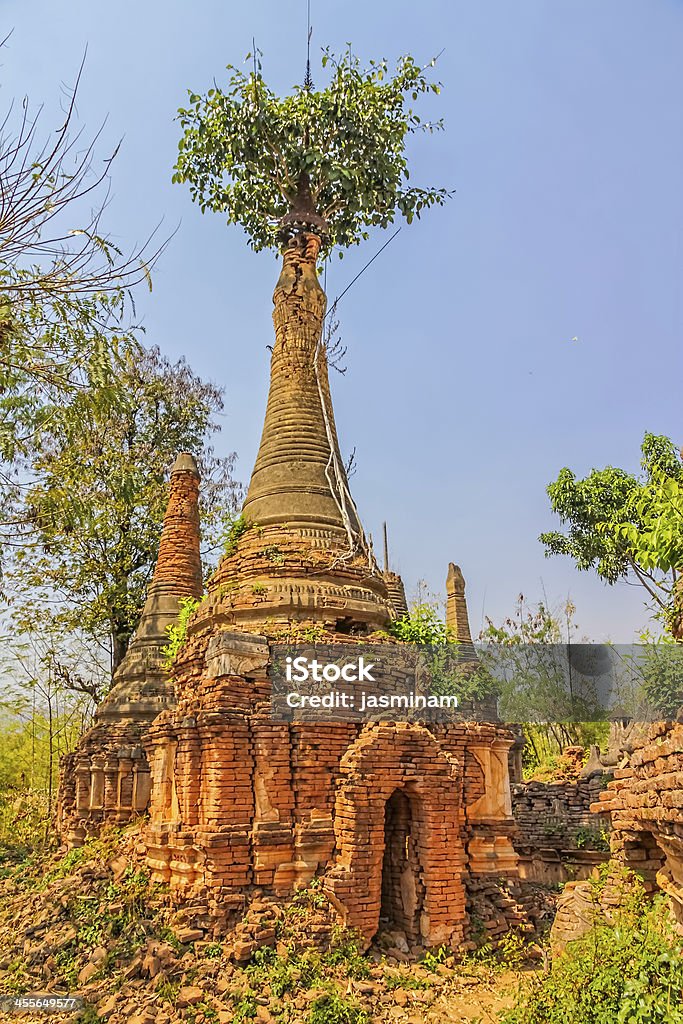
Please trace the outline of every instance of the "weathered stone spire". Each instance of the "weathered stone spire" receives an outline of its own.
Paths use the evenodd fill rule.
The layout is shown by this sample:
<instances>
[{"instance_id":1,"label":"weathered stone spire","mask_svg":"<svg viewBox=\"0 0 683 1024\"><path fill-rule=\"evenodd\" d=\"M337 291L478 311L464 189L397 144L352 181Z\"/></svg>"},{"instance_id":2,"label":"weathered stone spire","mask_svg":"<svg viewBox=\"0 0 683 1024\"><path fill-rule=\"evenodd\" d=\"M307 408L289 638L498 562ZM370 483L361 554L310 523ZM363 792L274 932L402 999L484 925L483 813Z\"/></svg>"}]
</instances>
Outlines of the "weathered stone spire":
<instances>
[{"instance_id":1,"label":"weathered stone spire","mask_svg":"<svg viewBox=\"0 0 683 1024\"><path fill-rule=\"evenodd\" d=\"M270 387L261 442L242 512L247 529L231 543L209 586L209 598L201 610L202 622L219 615L224 622L255 632L279 631L301 624L321 626L332 632L369 632L386 627L392 615L385 582L366 540L348 486L346 472L341 459L332 406L325 348L321 341L327 299L318 281L316 264L321 242L319 234L295 223L284 252L282 270L273 295L275 338L271 361Z\"/></svg>"},{"instance_id":2,"label":"weathered stone spire","mask_svg":"<svg viewBox=\"0 0 683 1024\"><path fill-rule=\"evenodd\" d=\"M177 620L180 599L187 597L200 597L202 592L198 506L199 474L193 456L184 453L179 455L171 471L168 500L156 565L137 631L115 675L112 689L96 711L94 726L82 736L76 749L63 758L58 801L58 831L70 845L79 844L90 829L105 821L124 822L147 809L150 792L150 775L143 744L151 723L160 712L175 705L174 689L165 665L163 648L168 642L166 628Z\"/></svg>"},{"instance_id":3,"label":"weathered stone spire","mask_svg":"<svg viewBox=\"0 0 683 1024\"><path fill-rule=\"evenodd\" d=\"M318 281L316 264L321 239L315 234L305 233L292 238L284 254L283 267L273 295L274 309L275 342L272 353L270 387L261 442L243 511L246 518L263 526L284 522L295 527L331 528L347 535L349 529L357 536L360 528L348 491L348 485L340 454L330 394L326 353L320 342L327 299Z\"/></svg>"},{"instance_id":4,"label":"weathered stone spire","mask_svg":"<svg viewBox=\"0 0 683 1024\"><path fill-rule=\"evenodd\" d=\"M98 720L112 717L150 720L173 698L173 690L163 666L162 648L167 642L166 629L177 620L180 600L187 597L200 598L203 589L200 550L198 500L199 488L199 473L193 456L183 452L177 458L171 471L167 509L164 520L156 565L136 633L114 678L114 686L95 714Z\"/></svg>"},{"instance_id":5,"label":"weathered stone spire","mask_svg":"<svg viewBox=\"0 0 683 1024\"><path fill-rule=\"evenodd\" d=\"M403 580L400 575L390 570L384 570L383 576L388 592L390 603L394 611L396 618L400 619L408 614L408 607Z\"/></svg>"},{"instance_id":6,"label":"weathered stone spire","mask_svg":"<svg viewBox=\"0 0 683 1024\"><path fill-rule=\"evenodd\" d=\"M383 575L391 606L397 619L401 619L408 614L408 607L403 580L400 575L390 570L389 550L387 524L385 520L383 528L384 568Z\"/></svg>"},{"instance_id":7,"label":"weathered stone spire","mask_svg":"<svg viewBox=\"0 0 683 1024\"><path fill-rule=\"evenodd\" d=\"M465 593L465 579L459 566L450 562L446 582L447 597L446 618L446 624L452 632L455 639L461 646L461 654L475 653L471 635Z\"/></svg>"},{"instance_id":8,"label":"weathered stone spire","mask_svg":"<svg viewBox=\"0 0 683 1024\"><path fill-rule=\"evenodd\" d=\"M177 616L179 599L187 597L200 598L203 588L200 549L200 530L198 500L200 479L196 461L190 453L180 453L171 469L167 510L165 515L156 564L135 638L153 635L164 635L169 614L172 622ZM164 622L161 630L161 618Z\"/></svg>"}]
</instances>

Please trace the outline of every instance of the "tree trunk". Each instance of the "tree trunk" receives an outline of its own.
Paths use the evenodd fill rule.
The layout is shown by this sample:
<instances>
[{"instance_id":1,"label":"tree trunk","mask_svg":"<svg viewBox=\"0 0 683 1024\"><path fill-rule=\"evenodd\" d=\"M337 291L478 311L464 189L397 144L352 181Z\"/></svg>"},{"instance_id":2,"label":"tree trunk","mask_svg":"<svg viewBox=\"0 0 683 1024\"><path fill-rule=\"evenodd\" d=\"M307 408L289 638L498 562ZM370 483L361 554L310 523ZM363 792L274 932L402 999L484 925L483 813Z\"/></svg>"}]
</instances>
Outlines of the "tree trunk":
<instances>
[{"instance_id":1,"label":"tree trunk","mask_svg":"<svg viewBox=\"0 0 683 1024\"><path fill-rule=\"evenodd\" d=\"M112 645L111 668L112 681L116 671L121 663L127 650L129 638L124 631L123 633L117 623L112 625L111 633Z\"/></svg>"},{"instance_id":2,"label":"tree trunk","mask_svg":"<svg viewBox=\"0 0 683 1024\"><path fill-rule=\"evenodd\" d=\"M683 570L677 573L677 577L673 589L673 611L670 628L674 638L679 641L683 641Z\"/></svg>"}]
</instances>

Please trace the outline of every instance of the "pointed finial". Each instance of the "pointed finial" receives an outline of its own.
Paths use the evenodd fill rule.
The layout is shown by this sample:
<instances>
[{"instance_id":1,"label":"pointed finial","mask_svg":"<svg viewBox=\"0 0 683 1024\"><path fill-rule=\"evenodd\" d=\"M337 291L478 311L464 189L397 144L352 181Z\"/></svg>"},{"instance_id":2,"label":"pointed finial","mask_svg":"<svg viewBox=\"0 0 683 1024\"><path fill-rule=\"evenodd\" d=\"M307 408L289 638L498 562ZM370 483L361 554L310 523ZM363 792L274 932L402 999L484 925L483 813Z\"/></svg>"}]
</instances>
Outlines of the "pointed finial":
<instances>
[{"instance_id":1,"label":"pointed finial","mask_svg":"<svg viewBox=\"0 0 683 1024\"><path fill-rule=\"evenodd\" d=\"M450 592L464 593L465 589L465 580L461 568L457 565L451 562L449 564L447 578L447 590Z\"/></svg>"},{"instance_id":2,"label":"pointed finial","mask_svg":"<svg viewBox=\"0 0 683 1024\"><path fill-rule=\"evenodd\" d=\"M310 67L310 44L312 33L312 28L310 22L310 0L308 0L307 7L307 21L308 25L307 30L307 52L306 71L304 79L304 87L307 91L311 91L313 87L313 84Z\"/></svg>"}]
</instances>

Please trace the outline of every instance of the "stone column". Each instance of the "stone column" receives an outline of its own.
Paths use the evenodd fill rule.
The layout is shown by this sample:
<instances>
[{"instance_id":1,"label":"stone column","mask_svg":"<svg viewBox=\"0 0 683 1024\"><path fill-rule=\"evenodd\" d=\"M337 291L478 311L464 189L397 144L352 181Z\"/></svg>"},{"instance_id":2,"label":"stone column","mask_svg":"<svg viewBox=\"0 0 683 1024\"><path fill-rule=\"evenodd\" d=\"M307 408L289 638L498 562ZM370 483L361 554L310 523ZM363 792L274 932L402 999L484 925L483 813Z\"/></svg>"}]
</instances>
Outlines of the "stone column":
<instances>
[{"instance_id":1,"label":"stone column","mask_svg":"<svg viewBox=\"0 0 683 1024\"><path fill-rule=\"evenodd\" d=\"M463 656L476 658L470 629L465 592L465 579L459 566L451 562L449 565L446 583L447 596L446 623L456 641L460 646L460 652Z\"/></svg>"}]
</instances>

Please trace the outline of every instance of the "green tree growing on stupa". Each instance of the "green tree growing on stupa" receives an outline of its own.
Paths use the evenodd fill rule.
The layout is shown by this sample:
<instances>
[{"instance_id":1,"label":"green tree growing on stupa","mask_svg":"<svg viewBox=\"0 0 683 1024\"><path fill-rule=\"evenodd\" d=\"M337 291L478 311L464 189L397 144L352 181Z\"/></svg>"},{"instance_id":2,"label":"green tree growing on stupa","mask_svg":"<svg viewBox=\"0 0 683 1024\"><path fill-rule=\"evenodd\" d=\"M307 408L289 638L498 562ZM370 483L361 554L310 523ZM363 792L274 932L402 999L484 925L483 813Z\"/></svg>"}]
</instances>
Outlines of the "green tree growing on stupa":
<instances>
[{"instance_id":1,"label":"green tree growing on stupa","mask_svg":"<svg viewBox=\"0 0 683 1024\"><path fill-rule=\"evenodd\" d=\"M318 277L318 259L336 248L338 252L367 238L372 227L387 227L400 215L408 222L428 208L446 202L446 189L410 185L406 149L409 136L419 130L435 131L442 124L423 121L410 106L425 93L439 93L439 84L429 80L428 71L435 61L422 68L409 56L402 57L392 74L385 59L363 69L350 49L339 58L324 50L322 62L330 81L323 89L314 90L307 70L306 84L279 98L266 86L257 54L249 74L230 66L226 88L212 87L204 97L191 92L189 106L178 113L183 130L174 181L188 183L192 197L203 209L225 214L229 223L242 225L254 250L271 248L282 253L282 269L273 294L275 338L271 359L271 384L262 438L243 512L252 521L310 522L311 508L302 509L299 491L283 482L301 474L300 446L306 447L306 486L315 497L315 515L334 527L335 558L358 559L372 566L374 560L352 499L336 433L328 377L330 359L329 332L323 332L327 301ZM289 424L283 443L281 425L283 416Z\"/></svg>"},{"instance_id":2,"label":"green tree growing on stupa","mask_svg":"<svg viewBox=\"0 0 683 1024\"><path fill-rule=\"evenodd\" d=\"M191 92L189 106L178 111L183 132L173 181L189 183L192 198L204 210L226 213L228 222L242 225L254 250L277 247L302 226L321 236L323 253L336 246L341 250L367 238L369 227L388 227L399 213L409 223L430 206L443 204L450 193L444 188L411 186L405 149L409 135L420 130L433 131L442 128L442 122L423 121L409 105L425 93L439 93L441 85L428 79L427 70L435 65L434 59L423 69L409 55L401 58L392 76L386 60L373 62L365 70L349 49L338 59L325 49L321 63L332 70L330 82L322 90L297 85L291 95L279 98L266 85L257 58L249 75L228 64L230 75L225 91L215 86L204 97Z\"/></svg>"}]
</instances>

